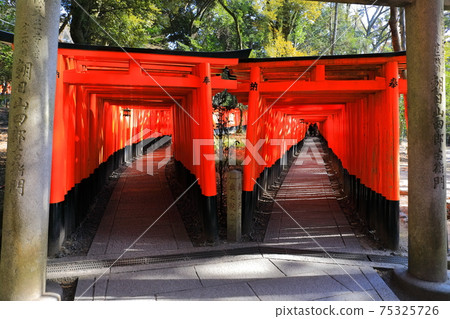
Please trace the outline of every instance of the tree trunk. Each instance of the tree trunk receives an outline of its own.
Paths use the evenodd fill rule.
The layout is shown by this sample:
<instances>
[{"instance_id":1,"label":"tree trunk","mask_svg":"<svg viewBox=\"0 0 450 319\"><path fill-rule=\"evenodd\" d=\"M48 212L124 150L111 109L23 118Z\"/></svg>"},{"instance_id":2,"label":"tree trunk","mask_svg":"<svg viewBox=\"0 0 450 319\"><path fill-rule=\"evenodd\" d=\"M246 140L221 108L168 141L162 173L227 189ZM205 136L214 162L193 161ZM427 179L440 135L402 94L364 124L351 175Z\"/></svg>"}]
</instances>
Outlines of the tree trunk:
<instances>
[{"instance_id":1,"label":"tree trunk","mask_svg":"<svg viewBox=\"0 0 450 319\"><path fill-rule=\"evenodd\" d=\"M60 35L63 31L67 25L68 25L71 18L71 14L69 13L64 19L59 28L58 34Z\"/></svg>"},{"instance_id":2,"label":"tree trunk","mask_svg":"<svg viewBox=\"0 0 450 319\"><path fill-rule=\"evenodd\" d=\"M243 111L240 107L239 109L240 115L239 125L238 128L237 133L242 133L243 131L242 125L243 123L243 118L242 120L243 115Z\"/></svg>"},{"instance_id":3,"label":"tree trunk","mask_svg":"<svg viewBox=\"0 0 450 319\"><path fill-rule=\"evenodd\" d=\"M75 44L89 44L91 31L91 27L93 22L91 20L92 18L88 15L92 13L92 7L93 3L91 1L81 0L75 1L71 1L71 9L70 14L72 18L70 24L70 34L72 39Z\"/></svg>"},{"instance_id":4,"label":"tree trunk","mask_svg":"<svg viewBox=\"0 0 450 319\"><path fill-rule=\"evenodd\" d=\"M391 30L391 34L393 50L396 52L401 51L401 46L399 32L398 25L397 20L398 22L398 15L397 8L395 7L390 7L390 14L389 25Z\"/></svg>"},{"instance_id":5,"label":"tree trunk","mask_svg":"<svg viewBox=\"0 0 450 319\"><path fill-rule=\"evenodd\" d=\"M235 13L228 8L225 4L223 0L219 0L218 2L220 3L222 7L226 10L229 15L233 18L236 30L238 43L238 49L242 50L243 48L242 36L241 34L240 25L238 19L238 18Z\"/></svg>"},{"instance_id":6,"label":"tree trunk","mask_svg":"<svg viewBox=\"0 0 450 319\"><path fill-rule=\"evenodd\" d=\"M335 3L334 14L333 28L331 40L331 45L330 54L333 55L334 55L336 39L338 22L338 3Z\"/></svg>"},{"instance_id":7,"label":"tree trunk","mask_svg":"<svg viewBox=\"0 0 450 319\"><path fill-rule=\"evenodd\" d=\"M400 8L400 18L399 23L400 21L401 40L401 48L404 52L406 49L406 31L405 12L405 8Z\"/></svg>"},{"instance_id":8,"label":"tree trunk","mask_svg":"<svg viewBox=\"0 0 450 319\"><path fill-rule=\"evenodd\" d=\"M72 14L72 19L70 27L70 34L72 39L75 44L87 44L86 41L86 37L84 32L83 31L84 29L83 24L83 16L85 13L79 8L75 6L72 7L71 16Z\"/></svg>"}]
</instances>

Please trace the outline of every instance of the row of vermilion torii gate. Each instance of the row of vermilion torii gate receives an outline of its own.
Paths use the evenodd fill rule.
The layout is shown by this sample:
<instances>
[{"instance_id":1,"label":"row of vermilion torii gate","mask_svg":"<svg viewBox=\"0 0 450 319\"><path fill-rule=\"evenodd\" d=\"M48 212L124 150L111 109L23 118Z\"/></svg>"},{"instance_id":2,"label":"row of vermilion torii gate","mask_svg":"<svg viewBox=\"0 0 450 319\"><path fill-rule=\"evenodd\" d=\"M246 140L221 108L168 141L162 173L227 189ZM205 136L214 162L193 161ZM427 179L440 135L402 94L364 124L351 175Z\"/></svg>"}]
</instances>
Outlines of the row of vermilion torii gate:
<instances>
[{"instance_id":1,"label":"row of vermilion torii gate","mask_svg":"<svg viewBox=\"0 0 450 319\"><path fill-rule=\"evenodd\" d=\"M307 58L247 59L249 51L221 53L181 53L135 49L124 51L113 48L60 45L59 49L55 113L50 207L49 252L54 253L85 216L89 203L105 182L113 170L129 159L142 153L145 148L160 141L162 136L171 136L173 154L179 174L179 179L196 199L203 222L206 237L213 241L217 238L216 179L212 96L225 89L238 97L238 101L249 106L244 117L246 128L246 150L243 171L243 231L252 232L252 215L258 195L279 173L283 158L301 146L309 123L318 123L320 132L327 142L341 171L346 192L354 201L362 218L375 230L387 247L395 248L398 244L399 181L399 96L406 93L406 81L400 78L401 71L406 68L406 55L400 54ZM226 66L231 72L232 78L221 75ZM235 111L235 126L239 121L239 112Z\"/></svg>"}]
</instances>

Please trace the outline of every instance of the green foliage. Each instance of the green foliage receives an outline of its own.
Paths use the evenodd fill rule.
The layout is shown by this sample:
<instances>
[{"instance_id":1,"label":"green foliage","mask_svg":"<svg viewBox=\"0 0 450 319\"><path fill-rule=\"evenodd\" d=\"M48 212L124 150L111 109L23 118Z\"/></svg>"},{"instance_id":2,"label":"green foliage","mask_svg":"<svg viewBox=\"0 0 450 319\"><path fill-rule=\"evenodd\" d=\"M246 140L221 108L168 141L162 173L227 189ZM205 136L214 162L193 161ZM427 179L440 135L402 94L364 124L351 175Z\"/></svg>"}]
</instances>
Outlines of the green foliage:
<instances>
[{"instance_id":1,"label":"green foliage","mask_svg":"<svg viewBox=\"0 0 450 319\"><path fill-rule=\"evenodd\" d=\"M399 101L400 125L400 140L406 140L407 138L407 125L405 107L405 102L404 97L402 94Z\"/></svg>"},{"instance_id":2,"label":"green foliage","mask_svg":"<svg viewBox=\"0 0 450 319\"><path fill-rule=\"evenodd\" d=\"M200 24L204 16L215 2L212 0L192 0L187 2L166 0L157 0L153 2L160 11L156 18L155 25L155 30L163 37L162 44L171 49L178 50L189 50L196 51L202 44L196 42L198 33L201 29ZM200 36L204 36L205 34L201 32Z\"/></svg>"},{"instance_id":3,"label":"green foliage","mask_svg":"<svg viewBox=\"0 0 450 319\"><path fill-rule=\"evenodd\" d=\"M253 48L252 57L267 57L307 55L368 53L391 51L389 44L389 29L388 25L389 9L385 7L376 7L339 4L337 18L334 19L335 4L329 3L295 0L192 0L184 1L162 0L62 0L62 8L60 32L67 23L74 43L88 44L154 48L195 51L224 51ZM3 0L0 4L1 29L12 32L14 17L14 0Z\"/></svg>"},{"instance_id":4,"label":"green foliage","mask_svg":"<svg viewBox=\"0 0 450 319\"><path fill-rule=\"evenodd\" d=\"M343 4L339 4L338 8L337 25L337 30L334 42L332 40L332 36L334 25L334 4L325 4L322 8L320 14L313 24L308 25L305 29L306 40L302 45L305 52L309 55L319 54L330 55L333 47L335 55L350 54L379 53L393 50L388 46L390 37L388 24L389 12L386 8L374 11L369 9L369 6L359 6Z\"/></svg>"},{"instance_id":5,"label":"green foliage","mask_svg":"<svg viewBox=\"0 0 450 319\"><path fill-rule=\"evenodd\" d=\"M104 45L141 47L151 45L152 41L152 31L153 23L160 11L154 3L154 1L148 0L137 0L133 1L117 0L63 0L62 5L66 12L64 18L70 19L70 25L71 37L75 43Z\"/></svg>"},{"instance_id":6,"label":"green foliage","mask_svg":"<svg viewBox=\"0 0 450 319\"><path fill-rule=\"evenodd\" d=\"M225 90L214 95L212 101L214 111L217 116L217 127L215 136L216 138L216 149L218 152L218 164L216 168L219 174L219 211L223 213L224 200L223 196L224 190L224 183L225 173L229 168L229 153L231 145L230 144L229 131L228 127L229 119L227 116L227 112L238 107L237 97L231 94L225 89Z\"/></svg>"},{"instance_id":7,"label":"green foliage","mask_svg":"<svg viewBox=\"0 0 450 319\"><path fill-rule=\"evenodd\" d=\"M324 4L320 2L276 0L247 0L243 1L233 0L190 1L188 5L184 7L183 14L190 12L187 16L176 15L177 19L165 19L171 26L171 31L167 38L171 41L176 40L173 48L184 50L219 51L235 49L239 49L239 40L245 48L252 48L254 57L269 57L330 54L332 47L335 54L350 54L383 52L390 51L389 40L390 36L388 24L389 11L386 7L370 11L369 7L340 4L338 8L338 18L334 21L334 4ZM336 22L336 40L332 42L334 26ZM168 9L161 9L167 13Z\"/></svg>"},{"instance_id":8,"label":"green foliage","mask_svg":"<svg viewBox=\"0 0 450 319\"><path fill-rule=\"evenodd\" d=\"M248 105L245 105L241 103L238 103L237 108L240 112L240 120L238 126L237 132L235 133L243 133L243 119L244 111L248 109Z\"/></svg>"},{"instance_id":9,"label":"green foliage","mask_svg":"<svg viewBox=\"0 0 450 319\"><path fill-rule=\"evenodd\" d=\"M158 21L161 27L161 31L165 36L168 47L177 50L210 51L224 51L235 50L243 48L260 48L262 40L262 36L255 27L253 22L257 19L251 0L193 0L186 3L160 0L161 15L159 15Z\"/></svg>"},{"instance_id":10,"label":"green foliage","mask_svg":"<svg viewBox=\"0 0 450 319\"><path fill-rule=\"evenodd\" d=\"M11 47L0 43L0 82L10 82L12 78L12 73L13 53Z\"/></svg>"},{"instance_id":11,"label":"green foliage","mask_svg":"<svg viewBox=\"0 0 450 319\"><path fill-rule=\"evenodd\" d=\"M11 0L2 0L0 3L0 30L10 32L12 33L14 31L15 11L15 1Z\"/></svg>"},{"instance_id":12,"label":"green foliage","mask_svg":"<svg viewBox=\"0 0 450 319\"><path fill-rule=\"evenodd\" d=\"M12 77L12 71L13 55L11 47L8 45L0 43L0 93L4 93L6 91L7 83L11 81ZM5 0L0 2L0 29L4 31L10 32L14 32L15 12L15 1Z\"/></svg>"},{"instance_id":13,"label":"green foliage","mask_svg":"<svg viewBox=\"0 0 450 319\"><path fill-rule=\"evenodd\" d=\"M365 40L361 42L363 52L381 53L380 52L392 51L391 47L387 45L391 36L388 22L390 15L390 11L388 7L377 7L372 13L369 6L363 6L358 10L359 22L361 26L357 35Z\"/></svg>"},{"instance_id":14,"label":"green foliage","mask_svg":"<svg viewBox=\"0 0 450 319\"><path fill-rule=\"evenodd\" d=\"M306 55L298 44L303 43L306 38L305 28L313 24L321 12L322 3L296 0L291 1L279 0L270 0L266 1L254 0L254 6L258 13L263 17L259 26L260 30L266 34L264 45L264 50L265 55L273 57L293 56Z\"/></svg>"},{"instance_id":15,"label":"green foliage","mask_svg":"<svg viewBox=\"0 0 450 319\"><path fill-rule=\"evenodd\" d=\"M220 140L224 136L228 136L229 133L228 128L228 124L229 120L227 116L227 112L234 109L238 106L237 97L231 94L225 89L224 91L220 92L213 96L212 103L213 109L217 116L217 126L218 136Z\"/></svg>"},{"instance_id":16,"label":"green foliage","mask_svg":"<svg viewBox=\"0 0 450 319\"><path fill-rule=\"evenodd\" d=\"M225 88L225 90L214 95L212 103L215 110L219 110L222 109L225 111L229 111L236 108L238 104L236 96L231 94Z\"/></svg>"}]
</instances>

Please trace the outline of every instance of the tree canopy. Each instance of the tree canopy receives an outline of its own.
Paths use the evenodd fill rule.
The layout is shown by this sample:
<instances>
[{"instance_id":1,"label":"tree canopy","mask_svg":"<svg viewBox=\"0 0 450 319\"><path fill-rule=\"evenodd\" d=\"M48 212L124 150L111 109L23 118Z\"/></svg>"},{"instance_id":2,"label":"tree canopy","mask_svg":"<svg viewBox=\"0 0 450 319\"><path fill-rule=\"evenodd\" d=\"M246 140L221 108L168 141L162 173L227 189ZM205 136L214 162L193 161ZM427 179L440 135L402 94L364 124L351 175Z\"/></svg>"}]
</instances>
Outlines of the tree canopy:
<instances>
[{"instance_id":1,"label":"tree canopy","mask_svg":"<svg viewBox=\"0 0 450 319\"><path fill-rule=\"evenodd\" d=\"M14 28L15 12L15 1L11 0L2 0L0 3L0 30L9 32L13 32Z\"/></svg>"},{"instance_id":2,"label":"tree canopy","mask_svg":"<svg viewBox=\"0 0 450 319\"><path fill-rule=\"evenodd\" d=\"M156 17L160 12L154 1L148 0L136 0L132 1L118 0L62 0L62 26L69 25L71 38L75 43L120 46L132 46L134 47L147 46L151 44L151 29Z\"/></svg>"},{"instance_id":3,"label":"tree canopy","mask_svg":"<svg viewBox=\"0 0 450 319\"><path fill-rule=\"evenodd\" d=\"M254 57L269 57L332 54L391 52L389 23L390 13L389 8L295 0L190 0L186 1L158 0L62 0L60 32L69 27L71 37L74 43L83 44L157 48L164 49L198 51L222 51L252 48ZM15 0L5 0L0 3L0 24L2 30L13 32Z\"/></svg>"}]
</instances>

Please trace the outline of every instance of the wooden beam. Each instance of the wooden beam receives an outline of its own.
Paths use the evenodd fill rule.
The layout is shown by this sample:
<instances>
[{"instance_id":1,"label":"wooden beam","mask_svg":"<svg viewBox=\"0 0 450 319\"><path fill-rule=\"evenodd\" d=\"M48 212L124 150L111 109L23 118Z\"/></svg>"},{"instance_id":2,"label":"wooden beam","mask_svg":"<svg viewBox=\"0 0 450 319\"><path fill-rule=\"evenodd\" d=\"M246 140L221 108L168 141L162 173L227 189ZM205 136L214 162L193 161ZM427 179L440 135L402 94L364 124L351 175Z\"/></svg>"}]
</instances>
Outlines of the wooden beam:
<instances>
[{"instance_id":1,"label":"wooden beam","mask_svg":"<svg viewBox=\"0 0 450 319\"><path fill-rule=\"evenodd\" d=\"M223 79L219 76L211 76L211 79L212 89L217 89L221 90L226 89L230 90L231 89L236 89L237 87L237 81L235 80L229 80Z\"/></svg>"},{"instance_id":2,"label":"wooden beam","mask_svg":"<svg viewBox=\"0 0 450 319\"><path fill-rule=\"evenodd\" d=\"M308 1L333 2L337 3L358 4L367 5L388 6L402 7L407 6L413 3L415 1L413 0L380 0L376 1L372 0L305 0ZM444 10L450 10L450 0L444 0Z\"/></svg>"},{"instance_id":3,"label":"wooden beam","mask_svg":"<svg viewBox=\"0 0 450 319\"><path fill-rule=\"evenodd\" d=\"M291 105L277 105L279 104L273 105L274 109L281 110L294 113L297 112L303 113L304 112L315 112L315 113L319 112L324 112L333 111L333 112L341 110L345 105L344 103L340 104L320 104L316 105L312 104L300 104L294 103Z\"/></svg>"},{"instance_id":4,"label":"wooden beam","mask_svg":"<svg viewBox=\"0 0 450 319\"><path fill-rule=\"evenodd\" d=\"M112 60L139 61L145 64L149 62L153 64L170 64L176 66L192 66L208 61L214 68L221 68L225 66L230 66L237 65L239 60L236 58L222 58L208 57L186 56L161 54L126 52L106 51L60 48L58 51L61 56L72 57L78 60L86 61L89 60Z\"/></svg>"},{"instance_id":5,"label":"wooden beam","mask_svg":"<svg viewBox=\"0 0 450 319\"><path fill-rule=\"evenodd\" d=\"M163 87L180 87L199 88L201 82L199 77L190 75L185 77L157 76L149 76L144 74L139 76L132 74L122 74L118 72L100 71L81 73L71 70L67 70L63 75L64 83L70 84L93 85L117 85L118 82L122 86L140 86Z\"/></svg>"},{"instance_id":6,"label":"wooden beam","mask_svg":"<svg viewBox=\"0 0 450 319\"><path fill-rule=\"evenodd\" d=\"M181 98L190 92L193 88L170 88L170 98L160 87L154 86L153 87L147 86L122 86L117 84L115 85L82 85L85 90L90 94L101 94L106 96L119 97L127 97L131 96L137 99L143 98L147 98L151 97L156 99L167 98L172 99L173 98L177 99Z\"/></svg>"},{"instance_id":7,"label":"wooden beam","mask_svg":"<svg viewBox=\"0 0 450 319\"><path fill-rule=\"evenodd\" d=\"M247 62L241 62L237 67L233 68L238 71L241 70L247 70L254 66L262 67L262 72L266 68L288 68L303 67L308 68L312 71L313 67L317 65L334 66L361 66L361 70L368 66L372 69L377 64L384 64L390 61L396 61L401 64L406 63L406 55L390 56L368 56L360 55L362 56L344 57L336 56L331 59L330 58L324 59L319 59L314 57L302 58L300 59L292 58L292 60L274 59L270 60L270 59L260 61L256 60Z\"/></svg>"},{"instance_id":8,"label":"wooden beam","mask_svg":"<svg viewBox=\"0 0 450 319\"><path fill-rule=\"evenodd\" d=\"M104 71L78 72L74 70L68 70L64 72L63 77L64 83L69 84L92 85L103 85L108 86L120 84L120 86L160 87L200 88L201 78L192 75L178 76L153 75L150 73L144 73L138 68L131 68L130 72ZM233 80L225 80L217 76L213 76L211 79L213 89L217 89L221 90L226 89L237 89L237 81Z\"/></svg>"},{"instance_id":9,"label":"wooden beam","mask_svg":"<svg viewBox=\"0 0 450 319\"><path fill-rule=\"evenodd\" d=\"M312 81L299 81L295 83L291 81L273 82L263 82L259 84L259 90L262 94L267 93L300 92L343 93L367 93L386 89L385 81L383 77L376 80L364 80L330 81L320 81L316 82ZM250 91L250 83L243 83L238 86L237 90L232 92Z\"/></svg>"},{"instance_id":10,"label":"wooden beam","mask_svg":"<svg viewBox=\"0 0 450 319\"><path fill-rule=\"evenodd\" d=\"M377 0L379 1L373 0L306 0L308 1L312 1L331 2L340 3L355 4L370 5L370 6L374 5L379 6L391 6L400 7L409 5L415 1L413 0Z\"/></svg>"}]
</instances>

